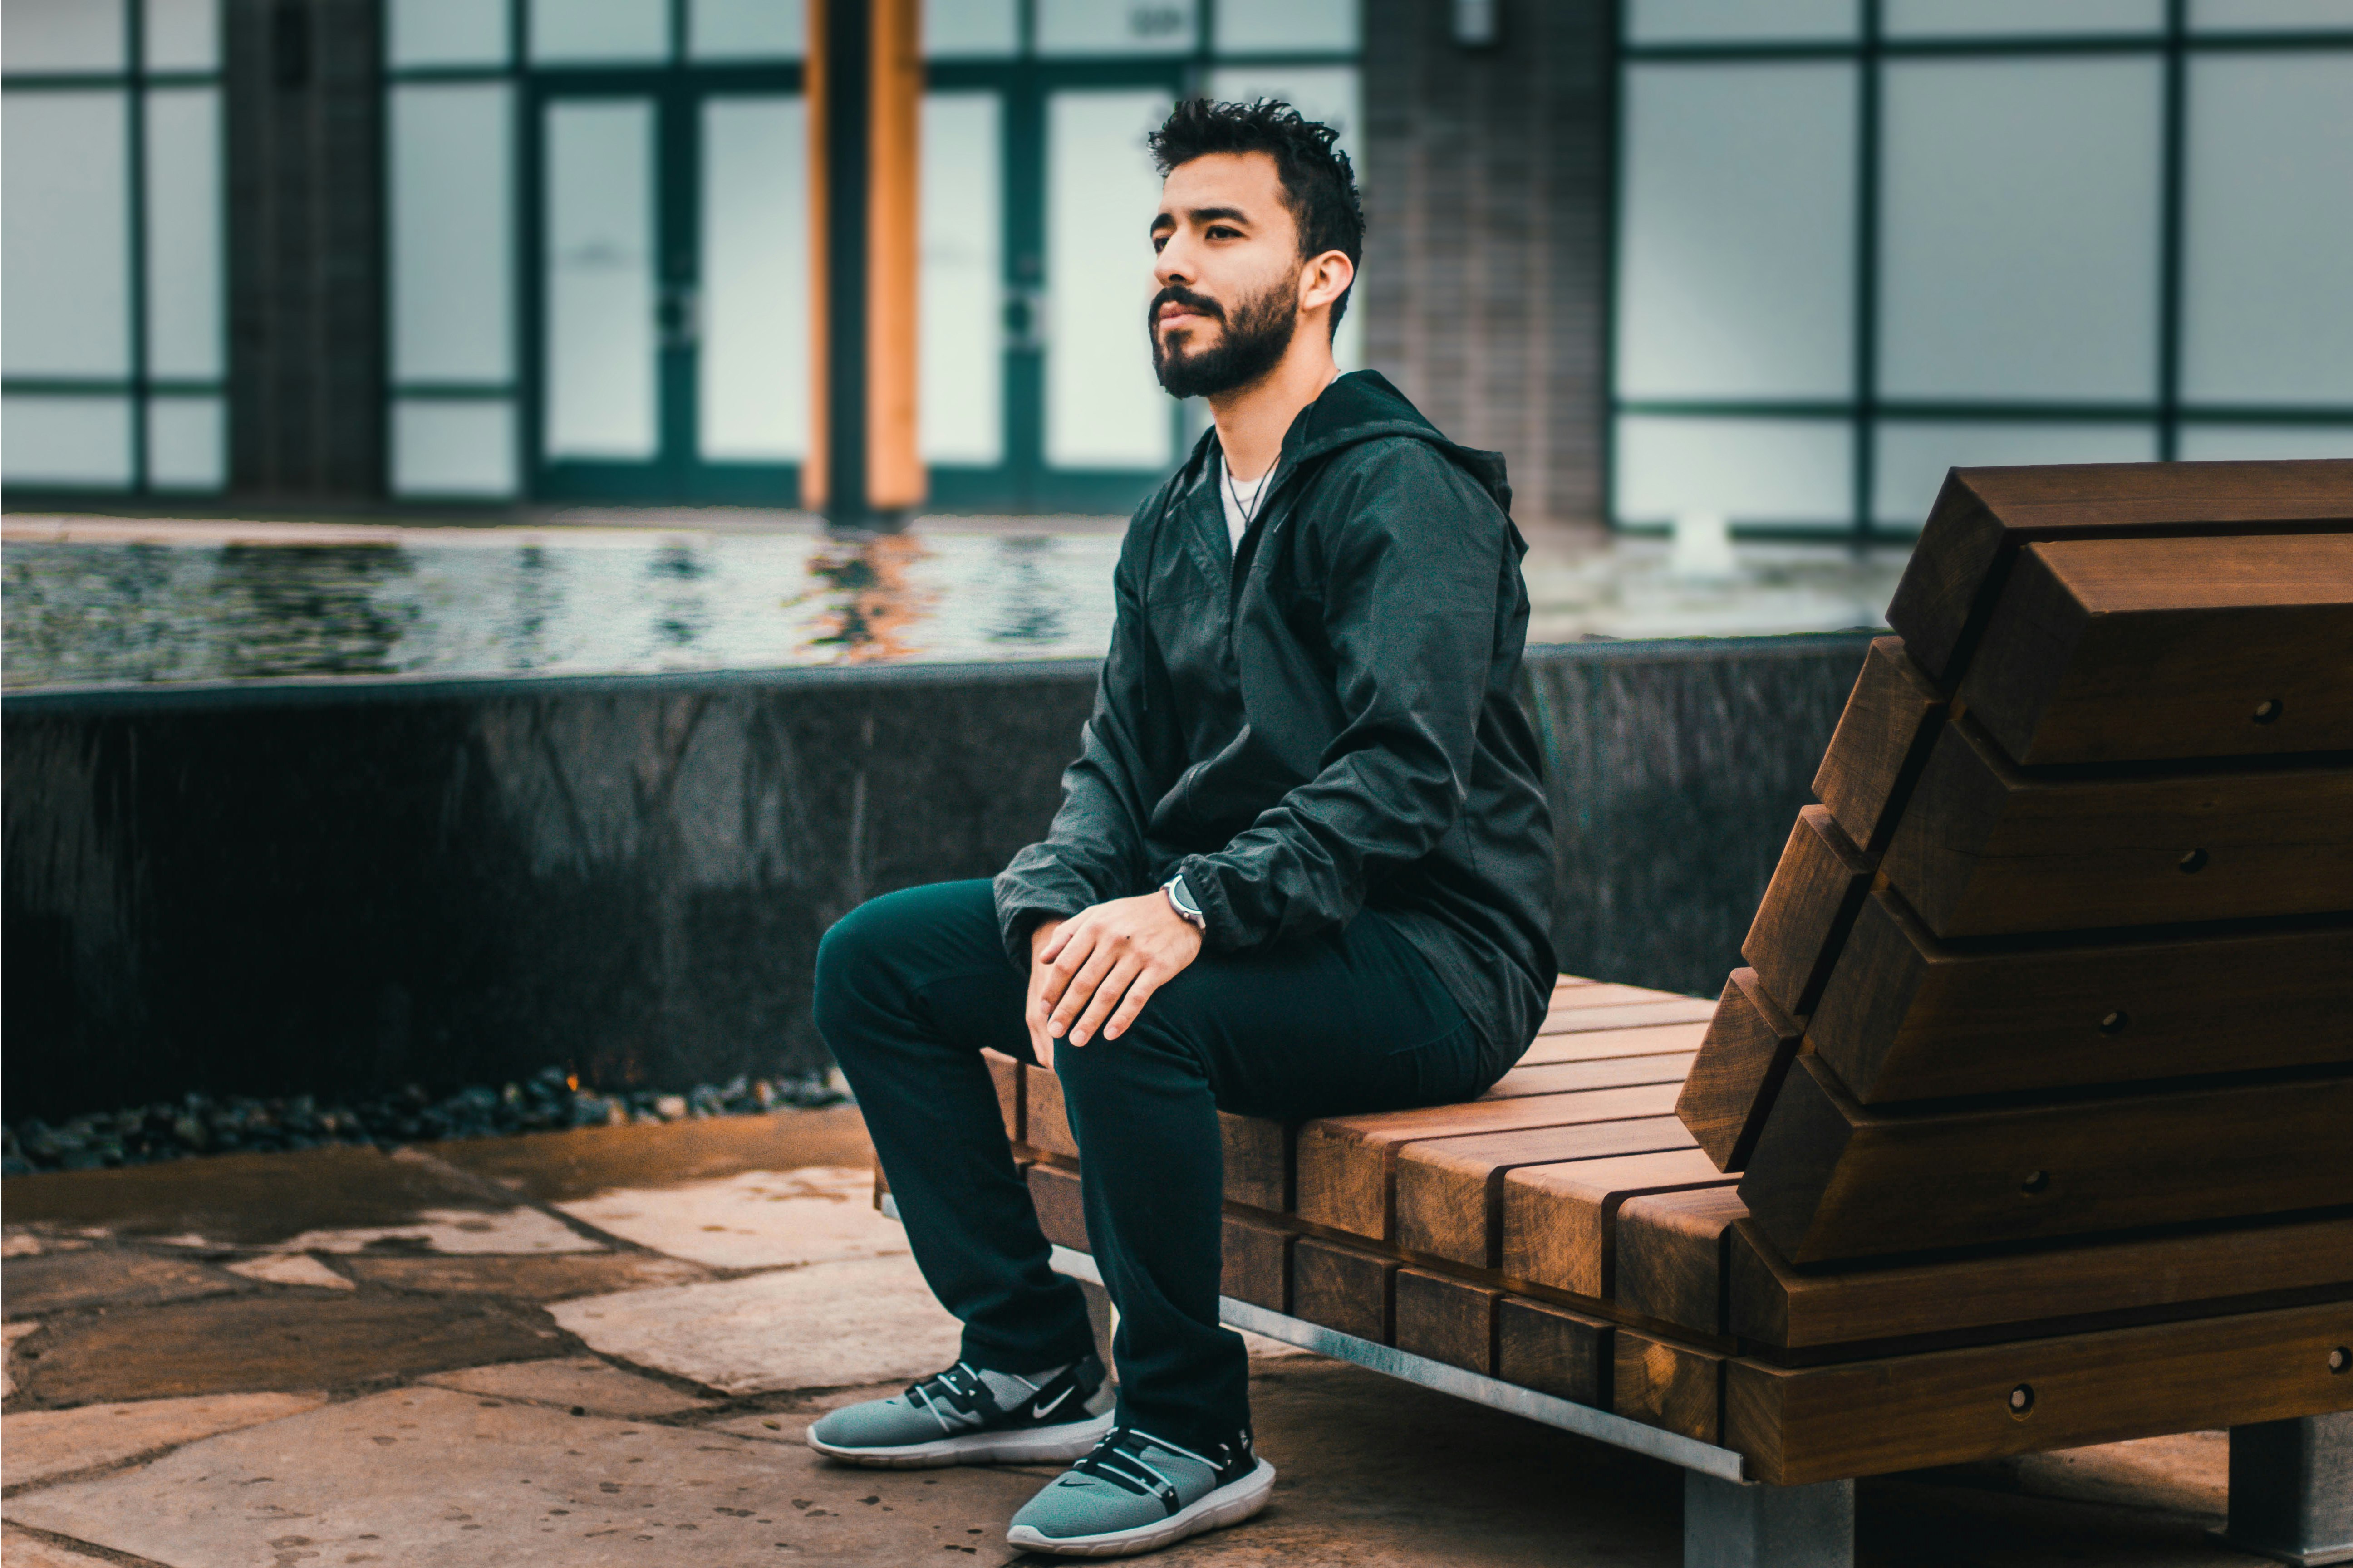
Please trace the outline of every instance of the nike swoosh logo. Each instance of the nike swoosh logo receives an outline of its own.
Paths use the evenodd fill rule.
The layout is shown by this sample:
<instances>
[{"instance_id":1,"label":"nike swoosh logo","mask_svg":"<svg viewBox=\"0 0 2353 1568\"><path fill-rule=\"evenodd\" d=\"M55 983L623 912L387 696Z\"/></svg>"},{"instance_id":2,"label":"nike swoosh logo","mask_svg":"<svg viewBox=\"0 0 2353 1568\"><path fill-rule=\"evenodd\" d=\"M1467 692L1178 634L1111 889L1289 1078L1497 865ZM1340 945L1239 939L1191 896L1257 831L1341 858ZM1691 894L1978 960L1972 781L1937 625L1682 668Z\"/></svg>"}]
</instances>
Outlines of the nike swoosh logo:
<instances>
[{"instance_id":1,"label":"nike swoosh logo","mask_svg":"<svg viewBox=\"0 0 2353 1568\"><path fill-rule=\"evenodd\" d=\"M1037 1406L1033 1412L1033 1417L1042 1417L1050 1414L1069 1397L1073 1391L1072 1387L1066 1387L1051 1400Z\"/></svg>"}]
</instances>

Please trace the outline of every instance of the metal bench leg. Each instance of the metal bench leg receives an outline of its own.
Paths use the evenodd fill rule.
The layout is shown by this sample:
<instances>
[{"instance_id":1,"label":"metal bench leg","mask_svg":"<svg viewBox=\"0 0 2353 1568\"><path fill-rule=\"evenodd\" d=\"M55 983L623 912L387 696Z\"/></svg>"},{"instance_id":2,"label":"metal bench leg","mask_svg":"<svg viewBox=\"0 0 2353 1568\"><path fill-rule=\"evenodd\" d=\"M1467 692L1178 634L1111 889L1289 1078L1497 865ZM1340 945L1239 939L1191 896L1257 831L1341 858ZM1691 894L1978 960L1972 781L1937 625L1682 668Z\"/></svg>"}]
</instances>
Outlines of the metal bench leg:
<instances>
[{"instance_id":1,"label":"metal bench leg","mask_svg":"<svg viewBox=\"0 0 2353 1568\"><path fill-rule=\"evenodd\" d=\"M1735 1483L1694 1470L1685 1470L1683 1568L1853 1568L1854 1482L1849 1479L1791 1488Z\"/></svg>"},{"instance_id":2,"label":"metal bench leg","mask_svg":"<svg viewBox=\"0 0 2353 1568\"><path fill-rule=\"evenodd\" d=\"M2237 1549L2295 1564L2313 1565L2353 1562L2353 1411L2330 1415L2232 1427L2230 1434L2228 1526L2216 1536Z\"/></svg>"}]
</instances>

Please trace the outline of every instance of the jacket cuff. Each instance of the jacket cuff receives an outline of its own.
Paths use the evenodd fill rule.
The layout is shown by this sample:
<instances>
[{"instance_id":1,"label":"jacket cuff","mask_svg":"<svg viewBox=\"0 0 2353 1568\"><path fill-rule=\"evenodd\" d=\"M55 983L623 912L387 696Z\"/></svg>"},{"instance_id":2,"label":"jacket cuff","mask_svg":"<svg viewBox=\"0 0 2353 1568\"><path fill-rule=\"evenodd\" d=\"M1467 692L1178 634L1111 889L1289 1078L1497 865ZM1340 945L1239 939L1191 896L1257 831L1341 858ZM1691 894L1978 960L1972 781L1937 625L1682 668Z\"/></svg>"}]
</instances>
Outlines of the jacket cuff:
<instances>
[{"instance_id":1,"label":"jacket cuff","mask_svg":"<svg viewBox=\"0 0 2353 1568\"><path fill-rule=\"evenodd\" d=\"M1026 977L1030 970L1030 935L1039 921L1068 918L1094 901L1082 889L1043 885L1036 875L1008 872L995 878L993 889L1002 944L1015 971Z\"/></svg>"},{"instance_id":2,"label":"jacket cuff","mask_svg":"<svg viewBox=\"0 0 2353 1568\"><path fill-rule=\"evenodd\" d=\"M1251 945L1252 935L1234 910L1225 881L1225 868L1209 857L1196 855L1180 859L1171 875L1181 875L1202 912L1204 922L1204 946L1213 951L1230 952Z\"/></svg>"}]
</instances>

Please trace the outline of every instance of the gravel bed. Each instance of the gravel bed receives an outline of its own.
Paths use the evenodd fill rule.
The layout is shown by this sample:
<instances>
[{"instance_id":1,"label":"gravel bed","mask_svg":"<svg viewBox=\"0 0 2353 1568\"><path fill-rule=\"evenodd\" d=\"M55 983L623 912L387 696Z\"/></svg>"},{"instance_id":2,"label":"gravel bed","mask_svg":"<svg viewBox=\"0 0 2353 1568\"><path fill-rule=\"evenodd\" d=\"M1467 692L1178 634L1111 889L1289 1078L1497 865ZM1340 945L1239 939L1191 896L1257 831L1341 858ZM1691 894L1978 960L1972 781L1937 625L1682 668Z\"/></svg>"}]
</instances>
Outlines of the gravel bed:
<instances>
[{"instance_id":1,"label":"gravel bed","mask_svg":"<svg viewBox=\"0 0 2353 1568\"><path fill-rule=\"evenodd\" d=\"M562 1068L550 1066L522 1083L469 1087L438 1100L417 1085L362 1100L321 1100L311 1095L262 1099L189 1093L182 1100L84 1115L53 1124L35 1118L0 1127L0 1175L113 1167L231 1152L275 1152L337 1143L377 1145L519 1134L533 1131L760 1113L784 1107L813 1108L843 1102L850 1097L838 1070L793 1078L737 1078L723 1085L701 1085L684 1092L643 1090L607 1093L583 1087Z\"/></svg>"}]
</instances>

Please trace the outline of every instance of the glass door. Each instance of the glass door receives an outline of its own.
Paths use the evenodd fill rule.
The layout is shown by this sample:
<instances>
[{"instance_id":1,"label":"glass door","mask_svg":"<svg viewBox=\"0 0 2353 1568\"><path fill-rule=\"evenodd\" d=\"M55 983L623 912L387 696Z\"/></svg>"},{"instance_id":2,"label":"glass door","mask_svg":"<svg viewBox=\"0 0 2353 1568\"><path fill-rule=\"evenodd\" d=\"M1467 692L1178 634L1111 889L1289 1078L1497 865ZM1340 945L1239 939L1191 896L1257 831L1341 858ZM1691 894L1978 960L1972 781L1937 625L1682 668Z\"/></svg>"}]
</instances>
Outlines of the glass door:
<instances>
[{"instance_id":1,"label":"glass door","mask_svg":"<svg viewBox=\"0 0 2353 1568\"><path fill-rule=\"evenodd\" d=\"M1151 293L1149 227L1160 187L1143 139L1165 117L1183 81L1182 62L1158 59L931 64L922 166L923 349L921 441L934 508L945 510L1125 512L1164 476L1177 456L1183 414L1153 377L1144 314Z\"/></svg>"},{"instance_id":2,"label":"glass door","mask_svg":"<svg viewBox=\"0 0 2353 1568\"><path fill-rule=\"evenodd\" d=\"M713 501L786 507L797 505L797 465L806 451L809 421L807 127L802 95L653 72L604 72L537 82L527 123L526 171L536 185L528 196L531 360L534 368L533 493L557 500Z\"/></svg>"}]
</instances>

